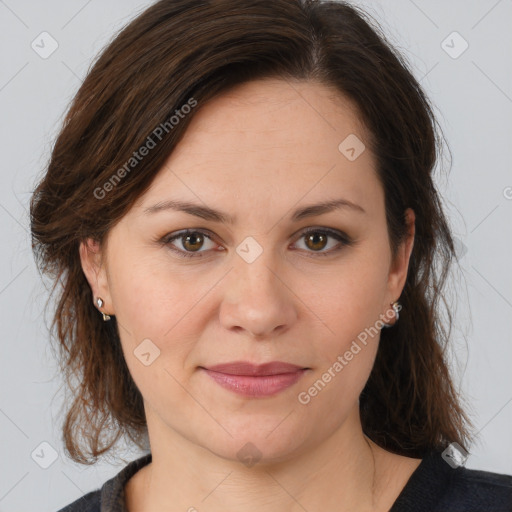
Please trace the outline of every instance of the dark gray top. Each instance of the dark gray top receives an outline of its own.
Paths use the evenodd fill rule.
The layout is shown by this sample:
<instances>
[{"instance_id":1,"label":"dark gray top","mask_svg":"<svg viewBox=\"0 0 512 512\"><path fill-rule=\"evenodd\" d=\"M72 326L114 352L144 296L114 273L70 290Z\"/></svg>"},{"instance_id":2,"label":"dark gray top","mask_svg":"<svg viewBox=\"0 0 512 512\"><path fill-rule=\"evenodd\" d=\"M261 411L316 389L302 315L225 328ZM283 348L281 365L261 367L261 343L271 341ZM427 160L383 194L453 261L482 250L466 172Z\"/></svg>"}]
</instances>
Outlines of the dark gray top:
<instances>
[{"instance_id":1,"label":"dark gray top","mask_svg":"<svg viewBox=\"0 0 512 512\"><path fill-rule=\"evenodd\" d=\"M512 512L512 475L507 475L458 467L452 468L441 456L441 452L431 452L425 457L411 476L389 512ZM131 477L141 468L151 462L151 452L129 464L113 478L105 482L101 489L90 492L57 512L127 512L125 503L124 486Z\"/></svg>"}]
</instances>

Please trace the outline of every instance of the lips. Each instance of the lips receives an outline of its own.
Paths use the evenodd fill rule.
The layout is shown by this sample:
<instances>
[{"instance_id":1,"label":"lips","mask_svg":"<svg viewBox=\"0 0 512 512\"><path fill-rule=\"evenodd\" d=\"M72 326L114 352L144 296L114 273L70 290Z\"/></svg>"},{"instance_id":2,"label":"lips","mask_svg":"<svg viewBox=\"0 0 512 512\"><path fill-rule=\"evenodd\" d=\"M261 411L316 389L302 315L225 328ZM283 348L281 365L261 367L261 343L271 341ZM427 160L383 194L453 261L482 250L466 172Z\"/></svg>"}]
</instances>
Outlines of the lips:
<instances>
[{"instance_id":1,"label":"lips","mask_svg":"<svg viewBox=\"0 0 512 512\"><path fill-rule=\"evenodd\" d=\"M248 362L240 361L215 365L207 368L200 367L201 370L223 388L242 396L253 398L262 398L275 395L295 384L310 368L306 368L292 364L278 361L257 365Z\"/></svg>"},{"instance_id":2,"label":"lips","mask_svg":"<svg viewBox=\"0 0 512 512\"><path fill-rule=\"evenodd\" d=\"M243 361L234 361L236 362L225 363L207 367L206 369L222 373L233 375L258 376L263 376L289 373L293 373L306 368L285 362L276 361L258 365Z\"/></svg>"}]
</instances>

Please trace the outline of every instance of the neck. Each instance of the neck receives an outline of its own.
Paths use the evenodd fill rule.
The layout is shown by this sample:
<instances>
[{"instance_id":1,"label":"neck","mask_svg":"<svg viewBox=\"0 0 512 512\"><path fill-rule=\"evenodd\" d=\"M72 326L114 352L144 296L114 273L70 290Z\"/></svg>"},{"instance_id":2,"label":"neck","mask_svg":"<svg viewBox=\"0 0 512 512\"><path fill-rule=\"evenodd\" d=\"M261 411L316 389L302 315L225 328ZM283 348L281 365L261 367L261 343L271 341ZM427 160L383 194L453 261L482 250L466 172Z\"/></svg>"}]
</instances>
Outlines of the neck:
<instances>
[{"instance_id":1,"label":"neck","mask_svg":"<svg viewBox=\"0 0 512 512\"><path fill-rule=\"evenodd\" d=\"M130 512L157 510L164 512L206 510L216 512L236 510L267 512L278 510L289 512L324 509L341 511L368 510L388 510L406 481L391 480L384 461L386 452L369 440L362 432L358 412L348 418L331 437L319 444L306 447L287 459L276 462L263 458L253 466L247 467L239 461L223 458L185 438L154 418L148 422L153 462L141 470L138 483L140 490L135 493L127 488L127 504Z\"/></svg>"}]
</instances>

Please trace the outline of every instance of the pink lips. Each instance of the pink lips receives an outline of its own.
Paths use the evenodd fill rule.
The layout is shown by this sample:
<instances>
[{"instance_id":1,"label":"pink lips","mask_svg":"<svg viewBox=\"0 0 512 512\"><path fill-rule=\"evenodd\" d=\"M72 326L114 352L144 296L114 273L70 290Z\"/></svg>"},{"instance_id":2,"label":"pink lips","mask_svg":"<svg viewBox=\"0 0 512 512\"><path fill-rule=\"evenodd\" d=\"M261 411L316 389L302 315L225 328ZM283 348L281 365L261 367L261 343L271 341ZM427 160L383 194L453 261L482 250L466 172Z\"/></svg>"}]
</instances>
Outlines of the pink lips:
<instances>
[{"instance_id":1,"label":"pink lips","mask_svg":"<svg viewBox=\"0 0 512 512\"><path fill-rule=\"evenodd\" d=\"M251 363L242 361L220 364L208 368L200 367L206 373L221 386L238 394L250 397L264 397L276 394L294 384L309 369L288 363L276 361L260 365L255 365Z\"/></svg>"}]
</instances>

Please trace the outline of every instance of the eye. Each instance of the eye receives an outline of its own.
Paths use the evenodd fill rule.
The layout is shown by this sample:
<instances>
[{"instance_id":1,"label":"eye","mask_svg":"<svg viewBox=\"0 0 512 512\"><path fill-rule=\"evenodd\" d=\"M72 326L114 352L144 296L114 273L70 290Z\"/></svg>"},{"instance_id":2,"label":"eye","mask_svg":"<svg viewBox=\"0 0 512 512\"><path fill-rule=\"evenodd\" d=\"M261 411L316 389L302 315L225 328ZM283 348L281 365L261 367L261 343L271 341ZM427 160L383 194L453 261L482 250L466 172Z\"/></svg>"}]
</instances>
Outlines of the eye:
<instances>
[{"instance_id":1,"label":"eye","mask_svg":"<svg viewBox=\"0 0 512 512\"><path fill-rule=\"evenodd\" d=\"M310 228L300 234L298 240L304 240L304 244L307 252L313 253L313 256L327 256L340 251L342 247L351 245L353 242L345 233L328 228ZM198 258L203 257L202 253L206 252L213 247L203 250L205 241L209 241L214 246L211 235L205 231L200 229L189 229L173 234L167 235L161 241L180 257L189 258ZM335 239L338 243L333 249L332 244L329 250L324 250L329 244L329 238ZM175 245L176 240L179 246Z\"/></svg>"},{"instance_id":2,"label":"eye","mask_svg":"<svg viewBox=\"0 0 512 512\"><path fill-rule=\"evenodd\" d=\"M304 244L308 252L313 252L315 256L328 256L341 250L343 246L350 246L353 242L345 233L328 228L308 228L308 230L301 233L299 239L300 240L304 240ZM330 250L324 250L329 244L328 242L329 238L335 239L339 243L333 248L331 244Z\"/></svg>"},{"instance_id":3,"label":"eye","mask_svg":"<svg viewBox=\"0 0 512 512\"><path fill-rule=\"evenodd\" d=\"M202 257L201 253L207 251L200 251L206 239L213 244L211 236L202 230L194 230L190 229L190 230L181 231L171 236L167 236L161 241L166 245L168 245L171 250L179 255L179 256L187 258L196 257ZM182 248L178 248L172 243L176 240L178 241Z\"/></svg>"}]
</instances>

